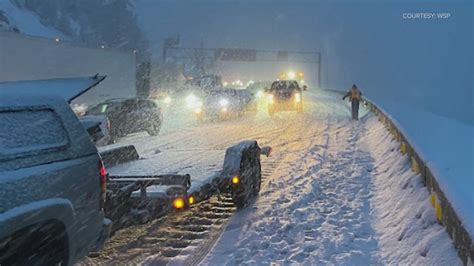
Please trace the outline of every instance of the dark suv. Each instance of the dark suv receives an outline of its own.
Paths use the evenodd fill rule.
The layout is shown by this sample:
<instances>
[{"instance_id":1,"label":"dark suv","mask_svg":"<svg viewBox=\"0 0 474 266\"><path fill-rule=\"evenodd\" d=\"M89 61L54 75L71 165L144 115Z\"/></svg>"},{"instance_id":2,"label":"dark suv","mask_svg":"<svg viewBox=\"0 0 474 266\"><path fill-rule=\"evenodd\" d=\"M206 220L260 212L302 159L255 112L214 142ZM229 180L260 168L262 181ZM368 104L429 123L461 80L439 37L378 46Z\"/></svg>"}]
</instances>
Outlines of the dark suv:
<instances>
[{"instance_id":1,"label":"dark suv","mask_svg":"<svg viewBox=\"0 0 474 266\"><path fill-rule=\"evenodd\" d=\"M295 110L299 113L303 113L303 98L302 91L307 89L305 85L301 89L296 81L292 80L284 80L280 81L274 81L269 89L266 87L266 91L268 99L268 112L271 117L277 112L282 111L291 111Z\"/></svg>"},{"instance_id":2,"label":"dark suv","mask_svg":"<svg viewBox=\"0 0 474 266\"><path fill-rule=\"evenodd\" d=\"M152 136L158 135L162 125L163 117L160 109L154 101L146 99L134 98L128 99L115 99L106 101L95 106L86 111L86 115L106 115L110 122L110 137L112 142L121 137L134 133L145 131Z\"/></svg>"}]
</instances>

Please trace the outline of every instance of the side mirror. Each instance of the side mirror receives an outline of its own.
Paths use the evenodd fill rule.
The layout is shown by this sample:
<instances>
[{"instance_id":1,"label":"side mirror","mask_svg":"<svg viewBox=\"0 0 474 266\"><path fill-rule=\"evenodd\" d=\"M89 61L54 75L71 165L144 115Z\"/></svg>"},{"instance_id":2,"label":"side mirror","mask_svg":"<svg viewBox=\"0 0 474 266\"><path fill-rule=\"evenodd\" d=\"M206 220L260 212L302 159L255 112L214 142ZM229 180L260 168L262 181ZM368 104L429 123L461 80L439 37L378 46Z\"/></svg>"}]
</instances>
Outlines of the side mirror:
<instances>
[{"instance_id":1,"label":"side mirror","mask_svg":"<svg viewBox=\"0 0 474 266\"><path fill-rule=\"evenodd\" d=\"M268 86L267 88L266 86L264 89L264 92L268 92L269 90Z\"/></svg>"},{"instance_id":2,"label":"side mirror","mask_svg":"<svg viewBox=\"0 0 474 266\"><path fill-rule=\"evenodd\" d=\"M305 91L307 90L307 86L305 84L303 87L304 92Z\"/></svg>"}]
</instances>

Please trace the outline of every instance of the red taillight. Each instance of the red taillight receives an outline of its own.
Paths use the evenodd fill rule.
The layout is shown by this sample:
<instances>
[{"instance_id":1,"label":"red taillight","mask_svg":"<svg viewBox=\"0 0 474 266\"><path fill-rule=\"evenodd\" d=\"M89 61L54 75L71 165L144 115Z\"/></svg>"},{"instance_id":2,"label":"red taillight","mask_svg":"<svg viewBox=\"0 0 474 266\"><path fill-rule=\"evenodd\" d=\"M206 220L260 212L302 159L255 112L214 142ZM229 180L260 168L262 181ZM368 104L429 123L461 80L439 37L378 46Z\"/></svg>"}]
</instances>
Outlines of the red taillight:
<instances>
[{"instance_id":1,"label":"red taillight","mask_svg":"<svg viewBox=\"0 0 474 266\"><path fill-rule=\"evenodd\" d=\"M100 209L103 209L105 204L106 190L107 176L107 172L105 167L102 161L100 159L99 164L100 183Z\"/></svg>"},{"instance_id":2,"label":"red taillight","mask_svg":"<svg viewBox=\"0 0 474 266\"><path fill-rule=\"evenodd\" d=\"M101 181L101 182L105 182L106 177L107 173L106 169L101 160L99 163L100 174L101 178L105 181Z\"/></svg>"}]
</instances>

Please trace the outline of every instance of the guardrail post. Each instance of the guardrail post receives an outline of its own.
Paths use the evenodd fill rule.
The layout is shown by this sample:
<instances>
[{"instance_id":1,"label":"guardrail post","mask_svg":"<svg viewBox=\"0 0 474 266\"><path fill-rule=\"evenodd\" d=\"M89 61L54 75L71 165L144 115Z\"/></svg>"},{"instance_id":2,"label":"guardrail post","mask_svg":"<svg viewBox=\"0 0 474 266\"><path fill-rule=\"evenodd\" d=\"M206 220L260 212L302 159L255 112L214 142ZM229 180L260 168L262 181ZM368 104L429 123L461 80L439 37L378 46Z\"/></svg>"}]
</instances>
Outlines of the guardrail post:
<instances>
[{"instance_id":1,"label":"guardrail post","mask_svg":"<svg viewBox=\"0 0 474 266\"><path fill-rule=\"evenodd\" d=\"M411 167L412 171L416 174L419 174L420 172L420 168L417 161L416 160L414 156L411 156Z\"/></svg>"},{"instance_id":2,"label":"guardrail post","mask_svg":"<svg viewBox=\"0 0 474 266\"><path fill-rule=\"evenodd\" d=\"M407 154L407 147L405 142L403 140L400 145L400 150L403 155Z\"/></svg>"}]
</instances>

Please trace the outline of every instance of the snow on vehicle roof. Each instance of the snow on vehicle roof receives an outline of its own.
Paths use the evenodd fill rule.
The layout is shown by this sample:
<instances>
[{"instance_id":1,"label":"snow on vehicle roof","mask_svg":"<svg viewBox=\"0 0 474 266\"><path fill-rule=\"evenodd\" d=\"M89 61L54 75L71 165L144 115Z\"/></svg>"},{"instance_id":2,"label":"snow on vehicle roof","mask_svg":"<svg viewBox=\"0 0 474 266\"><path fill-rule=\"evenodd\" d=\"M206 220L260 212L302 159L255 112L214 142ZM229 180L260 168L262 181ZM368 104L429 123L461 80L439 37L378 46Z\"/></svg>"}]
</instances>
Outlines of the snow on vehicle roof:
<instances>
[{"instance_id":1,"label":"snow on vehicle roof","mask_svg":"<svg viewBox=\"0 0 474 266\"><path fill-rule=\"evenodd\" d=\"M0 92L0 109L15 107L28 106L48 105L53 104L60 102L64 103L64 99L58 96L54 95L26 95L17 93L7 92Z\"/></svg>"},{"instance_id":2,"label":"snow on vehicle roof","mask_svg":"<svg viewBox=\"0 0 474 266\"><path fill-rule=\"evenodd\" d=\"M293 80L281 80L277 81L274 81L271 86L271 89L295 89L299 87L297 81Z\"/></svg>"},{"instance_id":3,"label":"snow on vehicle roof","mask_svg":"<svg viewBox=\"0 0 474 266\"><path fill-rule=\"evenodd\" d=\"M33 80L18 81L4 82L0 82L0 94L3 95L40 96L51 95L58 96L69 102L70 102L92 88L105 79L105 76L99 76L98 75L91 77L65 78L57 79Z\"/></svg>"}]
</instances>

